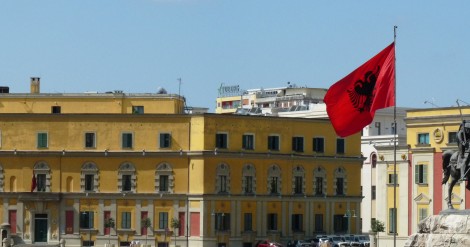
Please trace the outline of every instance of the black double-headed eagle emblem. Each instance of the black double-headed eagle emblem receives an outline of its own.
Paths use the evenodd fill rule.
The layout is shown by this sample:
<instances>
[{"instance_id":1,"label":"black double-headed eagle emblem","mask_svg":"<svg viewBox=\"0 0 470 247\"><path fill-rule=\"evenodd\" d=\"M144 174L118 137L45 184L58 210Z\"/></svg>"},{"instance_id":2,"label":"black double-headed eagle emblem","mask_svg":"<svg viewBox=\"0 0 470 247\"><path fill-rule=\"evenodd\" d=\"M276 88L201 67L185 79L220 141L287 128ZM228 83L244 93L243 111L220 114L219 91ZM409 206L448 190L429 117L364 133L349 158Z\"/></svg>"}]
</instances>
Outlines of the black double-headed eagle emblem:
<instances>
[{"instance_id":1,"label":"black double-headed eagle emblem","mask_svg":"<svg viewBox=\"0 0 470 247\"><path fill-rule=\"evenodd\" d=\"M375 94L375 88L377 81L378 75L380 71L380 67L378 66L375 72L371 71L367 71L364 76L364 80L358 80L354 83L353 87L347 90L350 100L354 108L358 110L359 112L370 111L371 105L373 101Z\"/></svg>"}]
</instances>

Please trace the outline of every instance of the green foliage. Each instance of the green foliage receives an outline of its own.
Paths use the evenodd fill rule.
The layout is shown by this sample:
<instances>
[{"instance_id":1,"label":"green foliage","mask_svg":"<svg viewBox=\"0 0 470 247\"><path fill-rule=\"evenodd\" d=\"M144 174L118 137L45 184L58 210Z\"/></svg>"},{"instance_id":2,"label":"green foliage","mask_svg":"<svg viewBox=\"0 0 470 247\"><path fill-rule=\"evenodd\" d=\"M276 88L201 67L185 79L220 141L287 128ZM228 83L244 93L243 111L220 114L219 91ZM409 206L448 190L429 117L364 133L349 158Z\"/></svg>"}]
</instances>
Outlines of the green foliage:
<instances>
[{"instance_id":1,"label":"green foliage","mask_svg":"<svg viewBox=\"0 0 470 247\"><path fill-rule=\"evenodd\" d=\"M378 220L374 219L373 218L371 224L372 232L383 232L385 231L385 227L384 223Z\"/></svg>"},{"instance_id":2,"label":"green foliage","mask_svg":"<svg viewBox=\"0 0 470 247\"><path fill-rule=\"evenodd\" d=\"M180 228L180 221L176 218L172 218L171 221L171 227L174 228Z\"/></svg>"},{"instance_id":3,"label":"green foliage","mask_svg":"<svg viewBox=\"0 0 470 247\"><path fill-rule=\"evenodd\" d=\"M114 228L115 226L115 220L111 217L107 218L104 221L104 225L106 228L111 227L109 228Z\"/></svg>"},{"instance_id":4,"label":"green foliage","mask_svg":"<svg viewBox=\"0 0 470 247\"><path fill-rule=\"evenodd\" d=\"M152 224L150 219L147 217L146 217L142 219L141 222L141 226L144 228L149 228L153 225L150 224Z\"/></svg>"}]
</instances>

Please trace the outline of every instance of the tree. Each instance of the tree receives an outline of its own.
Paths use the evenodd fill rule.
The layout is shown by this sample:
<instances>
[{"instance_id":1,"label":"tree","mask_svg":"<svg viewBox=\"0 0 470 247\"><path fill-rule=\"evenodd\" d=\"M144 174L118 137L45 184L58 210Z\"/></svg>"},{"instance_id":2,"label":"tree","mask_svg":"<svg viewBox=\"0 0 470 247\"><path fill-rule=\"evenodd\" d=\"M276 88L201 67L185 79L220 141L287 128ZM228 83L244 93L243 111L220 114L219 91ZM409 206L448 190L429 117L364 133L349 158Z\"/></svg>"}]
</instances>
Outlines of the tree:
<instances>
[{"instance_id":1,"label":"tree","mask_svg":"<svg viewBox=\"0 0 470 247\"><path fill-rule=\"evenodd\" d=\"M171 226L174 230L175 234L175 247L176 245L176 230L174 229L179 229L181 226L181 224L178 218L172 218L171 221Z\"/></svg>"},{"instance_id":2,"label":"tree","mask_svg":"<svg viewBox=\"0 0 470 247\"><path fill-rule=\"evenodd\" d=\"M385 231L385 224L382 222L378 220L374 219L372 219L371 224L372 232L377 233L377 246L379 245L378 242L378 234Z\"/></svg>"},{"instance_id":3,"label":"tree","mask_svg":"<svg viewBox=\"0 0 470 247\"><path fill-rule=\"evenodd\" d=\"M143 218L142 217L141 223L141 227L145 229L147 229L151 227L151 220L147 217ZM147 246L147 238L148 234L146 232L145 236L145 240Z\"/></svg>"},{"instance_id":4,"label":"tree","mask_svg":"<svg viewBox=\"0 0 470 247\"><path fill-rule=\"evenodd\" d=\"M115 226L115 220L111 217L107 217L109 218L105 218L104 223L104 227L109 228L114 228ZM108 238L108 242L110 245L110 238Z\"/></svg>"}]
</instances>

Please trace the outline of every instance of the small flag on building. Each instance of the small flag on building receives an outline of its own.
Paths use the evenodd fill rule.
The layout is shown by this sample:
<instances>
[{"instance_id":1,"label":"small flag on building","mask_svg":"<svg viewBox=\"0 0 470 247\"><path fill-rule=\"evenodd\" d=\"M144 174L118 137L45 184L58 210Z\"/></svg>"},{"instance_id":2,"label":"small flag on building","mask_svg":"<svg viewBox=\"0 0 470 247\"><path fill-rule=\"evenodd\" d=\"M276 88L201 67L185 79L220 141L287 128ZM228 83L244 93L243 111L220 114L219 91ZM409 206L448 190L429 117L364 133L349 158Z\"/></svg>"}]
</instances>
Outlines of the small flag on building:
<instances>
[{"instance_id":1,"label":"small flag on building","mask_svg":"<svg viewBox=\"0 0 470 247\"><path fill-rule=\"evenodd\" d=\"M345 77L330 87L324 98L326 105L328 115L338 136L345 137L361 131L364 127L372 122L376 110L396 105L395 104L395 45L393 43Z\"/></svg>"},{"instance_id":2,"label":"small flag on building","mask_svg":"<svg viewBox=\"0 0 470 247\"><path fill-rule=\"evenodd\" d=\"M33 173L31 187L31 192L35 192L33 191L35 190L37 186L37 182L36 177L34 173L33 171Z\"/></svg>"}]
</instances>

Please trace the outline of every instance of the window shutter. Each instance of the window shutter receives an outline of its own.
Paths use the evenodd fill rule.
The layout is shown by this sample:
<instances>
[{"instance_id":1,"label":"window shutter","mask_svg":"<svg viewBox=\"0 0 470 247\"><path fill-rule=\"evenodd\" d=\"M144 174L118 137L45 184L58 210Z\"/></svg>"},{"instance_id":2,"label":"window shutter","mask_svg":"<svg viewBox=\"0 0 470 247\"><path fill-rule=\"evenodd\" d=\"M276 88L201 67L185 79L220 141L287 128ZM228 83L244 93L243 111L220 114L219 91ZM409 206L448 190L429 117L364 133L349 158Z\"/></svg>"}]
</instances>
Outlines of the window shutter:
<instances>
[{"instance_id":1,"label":"window shutter","mask_svg":"<svg viewBox=\"0 0 470 247\"><path fill-rule=\"evenodd\" d=\"M426 165L422 165L423 167L423 183L427 183L427 170L428 166Z\"/></svg>"},{"instance_id":2,"label":"window shutter","mask_svg":"<svg viewBox=\"0 0 470 247\"><path fill-rule=\"evenodd\" d=\"M243 135L242 138L242 147L245 148L247 147L247 140L248 136L247 135Z\"/></svg>"},{"instance_id":3,"label":"window shutter","mask_svg":"<svg viewBox=\"0 0 470 247\"><path fill-rule=\"evenodd\" d=\"M418 184L419 182L419 169L421 165L416 165L415 168L415 183Z\"/></svg>"}]
</instances>

